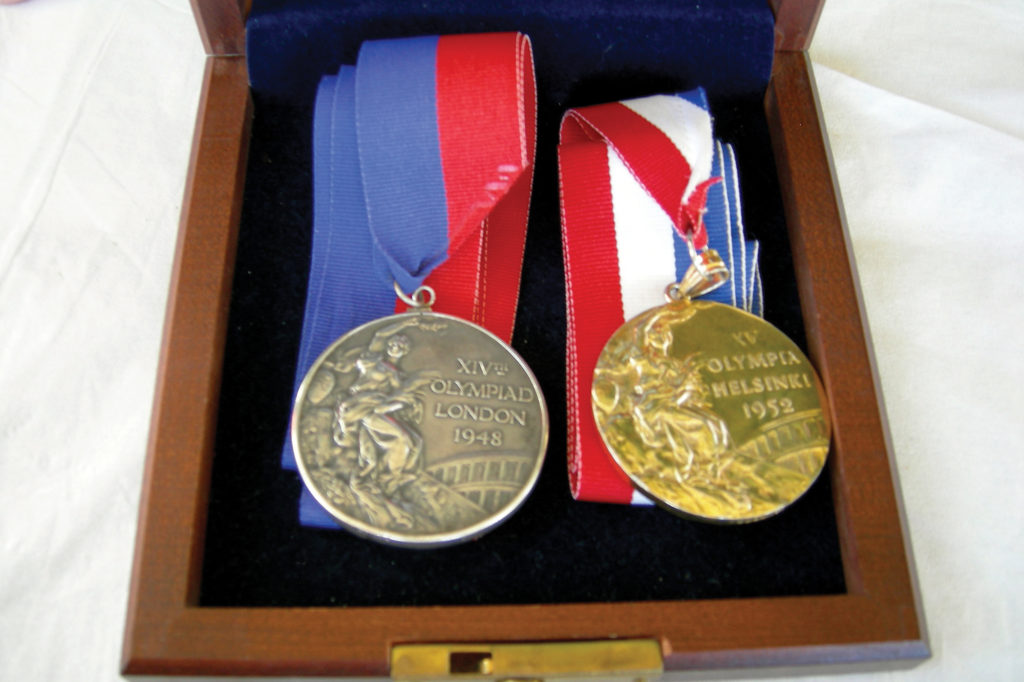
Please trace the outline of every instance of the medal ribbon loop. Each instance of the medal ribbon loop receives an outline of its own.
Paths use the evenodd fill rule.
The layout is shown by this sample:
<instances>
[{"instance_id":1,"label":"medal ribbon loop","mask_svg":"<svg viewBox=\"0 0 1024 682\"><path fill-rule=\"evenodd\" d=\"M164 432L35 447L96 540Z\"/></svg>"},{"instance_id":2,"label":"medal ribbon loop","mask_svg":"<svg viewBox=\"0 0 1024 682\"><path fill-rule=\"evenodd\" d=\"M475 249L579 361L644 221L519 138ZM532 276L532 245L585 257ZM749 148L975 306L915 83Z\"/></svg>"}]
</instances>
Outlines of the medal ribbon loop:
<instances>
[{"instance_id":1,"label":"medal ribbon loop","mask_svg":"<svg viewBox=\"0 0 1024 682\"><path fill-rule=\"evenodd\" d=\"M761 314L761 285L757 267L757 243L745 239L733 149L714 139L706 95L699 89L675 95L661 95L570 110L562 120L559 149L563 249L567 286L567 389L569 477L575 499L622 503L646 503L607 452L594 422L590 394L593 370L606 340L627 320L662 303L666 283L682 281L692 262L691 252L709 247L718 251L731 275L728 282L703 297Z\"/></svg>"},{"instance_id":2,"label":"medal ribbon loop","mask_svg":"<svg viewBox=\"0 0 1024 682\"><path fill-rule=\"evenodd\" d=\"M336 339L362 323L407 309L394 287L410 294L423 284L439 293L433 310L476 322L507 342L511 337L517 303L535 151L536 125L535 79L529 38L519 33L494 33L368 41L362 45L356 66L342 66L336 76L324 76L317 93L313 131L313 244L306 307L295 377L295 391L318 356ZM302 524L337 527L305 489L299 506ZM296 469L290 440L286 437L281 466Z\"/></svg>"},{"instance_id":3,"label":"medal ribbon loop","mask_svg":"<svg viewBox=\"0 0 1024 682\"><path fill-rule=\"evenodd\" d=\"M660 95L638 99L597 105L568 111L563 121L560 142L564 145L585 141L600 141L614 151L634 179L671 219L676 230L699 250L707 248L707 234L702 217L709 187L722 179L711 175L713 150L711 131L711 118L706 108L677 96Z\"/></svg>"},{"instance_id":4,"label":"medal ribbon loop","mask_svg":"<svg viewBox=\"0 0 1024 682\"><path fill-rule=\"evenodd\" d=\"M362 45L355 74L356 126L358 152L369 226L375 245L401 289L410 291L421 285L427 275L471 240L477 248L488 214L532 165L535 140L535 109L532 64L528 39L521 34L507 33L370 41Z\"/></svg>"}]
</instances>

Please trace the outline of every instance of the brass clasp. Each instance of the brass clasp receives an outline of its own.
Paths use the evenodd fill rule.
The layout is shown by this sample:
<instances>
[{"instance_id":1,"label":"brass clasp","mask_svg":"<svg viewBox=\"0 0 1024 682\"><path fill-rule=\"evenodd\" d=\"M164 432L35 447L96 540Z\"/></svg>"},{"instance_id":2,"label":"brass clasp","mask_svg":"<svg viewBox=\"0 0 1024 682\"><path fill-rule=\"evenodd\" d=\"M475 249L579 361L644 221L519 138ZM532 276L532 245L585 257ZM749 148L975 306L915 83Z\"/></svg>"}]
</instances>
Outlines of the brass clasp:
<instances>
[{"instance_id":1,"label":"brass clasp","mask_svg":"<svg viewBox=\"0 0 1024 682\"><path fill-rule=\"evenodd\" d=\"M396 645L390 653L391 679L403 682L427 682L437 680L492 680L496 682L539 682L550 679L572 679L599 678L603 680L646 681L659 677L663 671L661 648L655 639L643 640L619 640L509 644L452 643Z\"/></svg>"}]
</instances>

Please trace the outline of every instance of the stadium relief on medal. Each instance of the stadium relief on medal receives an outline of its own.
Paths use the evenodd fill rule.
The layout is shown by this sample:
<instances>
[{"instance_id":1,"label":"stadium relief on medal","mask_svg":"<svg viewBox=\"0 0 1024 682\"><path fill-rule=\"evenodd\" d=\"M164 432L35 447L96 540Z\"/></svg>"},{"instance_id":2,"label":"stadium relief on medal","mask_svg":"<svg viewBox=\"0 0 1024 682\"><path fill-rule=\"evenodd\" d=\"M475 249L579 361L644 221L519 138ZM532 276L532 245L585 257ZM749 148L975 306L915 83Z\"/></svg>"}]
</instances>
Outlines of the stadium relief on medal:
<instances>
[{"instance_id":1,"label":"stadium relief on medal","mask_svg":"<svg viewBox=\"0 0 1024 682\"><path fill-rule=\"evenodd\" d=\"M309 390L299 394L303 399L300 445L304 476L316 496L340 522L372 535L376 529L415 537L457 532L481 523L521 499L536 477L546 438L546 414L532 376L501 342L476 327L440 314L415 314L372 323L340 340L322 358Z\"/></svg>"}]
</instances>

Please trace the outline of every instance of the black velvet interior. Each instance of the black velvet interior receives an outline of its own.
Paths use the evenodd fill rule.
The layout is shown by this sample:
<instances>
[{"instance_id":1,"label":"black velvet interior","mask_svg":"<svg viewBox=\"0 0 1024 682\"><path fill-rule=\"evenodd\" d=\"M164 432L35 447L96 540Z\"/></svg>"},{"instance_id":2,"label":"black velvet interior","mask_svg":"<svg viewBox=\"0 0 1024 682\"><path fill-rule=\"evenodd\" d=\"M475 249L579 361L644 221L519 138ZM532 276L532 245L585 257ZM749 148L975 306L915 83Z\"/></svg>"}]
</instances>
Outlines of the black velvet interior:
<instances>
[{"instance_id":1,"label":"black velvet interior","mask_svg":"<svg viewBox=\"0 0 1024 682\"><path fill-rule=\"evenodd\" d=\"M804 338L762 100L771 55L771 15L754 0L735 0L717 5L720 21L686 2L651 3L629 10L606 3L493 4L486 16L471 3L347 3L256 1L248 36L255 113L224 369L201 591L202 605L251 606L496 604L711 598L841 593L845 591L827 471L803 499L774 519L746 526L715 526L687 521L657 509L574 502L569 495L565 462L564 298L555 152L558 124L564 108L704 85L709 89L717 136L737 148L747 229L761 244L767 318L796 340ZM480 540L451 548L422 551L386 547L337 530L306 529L297 525L298 476L279 469L280 447L285 437L309 262L311 213L310 143L313 95L318 76L354 59L361 38L486 30L523 30L533 38L539 85L539 145L520 303L513 344L538 375L551 410L551 444L538 486L519 513Z\"/></svg>"}]
</instances>

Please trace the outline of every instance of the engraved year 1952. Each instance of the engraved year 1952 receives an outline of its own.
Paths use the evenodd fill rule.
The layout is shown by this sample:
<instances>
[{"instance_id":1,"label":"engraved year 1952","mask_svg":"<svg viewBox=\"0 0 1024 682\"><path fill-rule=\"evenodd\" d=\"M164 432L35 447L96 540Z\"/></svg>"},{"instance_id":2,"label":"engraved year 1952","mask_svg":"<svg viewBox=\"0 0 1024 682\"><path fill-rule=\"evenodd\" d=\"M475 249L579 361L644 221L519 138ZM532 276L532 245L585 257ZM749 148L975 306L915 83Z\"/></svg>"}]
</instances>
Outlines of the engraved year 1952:
<instances>
[{"instance_id":1,"label":"engraved year 1952","mask_svg":"<svg viewBox=\"0 0 1024 682\"><path fill-rule=\"evenodd\" d=\"M762 420L778 417L784 414L791 414L795 412L793 401L788 398L773 398L762 401L758 400L744 402L742 407L744 414L748 419L755 418Z\"/></svg>"}]
</instances>

